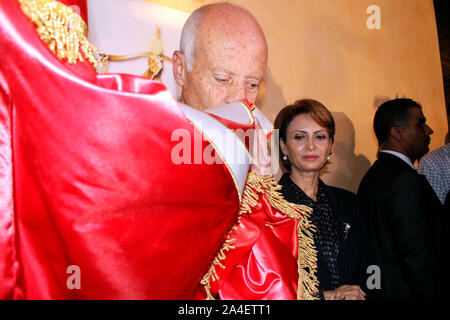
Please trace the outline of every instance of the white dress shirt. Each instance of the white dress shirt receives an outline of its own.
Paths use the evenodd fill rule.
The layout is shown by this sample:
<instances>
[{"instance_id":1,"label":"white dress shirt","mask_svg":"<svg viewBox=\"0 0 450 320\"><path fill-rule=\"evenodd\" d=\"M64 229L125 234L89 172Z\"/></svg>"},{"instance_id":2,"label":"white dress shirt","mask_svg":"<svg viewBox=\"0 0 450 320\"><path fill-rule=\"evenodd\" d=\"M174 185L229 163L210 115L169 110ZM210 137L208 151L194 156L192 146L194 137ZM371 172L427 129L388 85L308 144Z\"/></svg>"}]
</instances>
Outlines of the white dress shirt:
<instances>
[{"instance_id":1,"label":"white dress shirt","mask_svg":"<svg viewBox=\"0 0 450 320\"><path fill-rule=\"evenodd\" d=\"M396 156L401 159L405 162L411 167L415 170L417 170L416 169L413 164L410 158L403 154L395 151L389 150L381 150L380 152L392 154L392 155Z\"/></svg>"}]
</instances>

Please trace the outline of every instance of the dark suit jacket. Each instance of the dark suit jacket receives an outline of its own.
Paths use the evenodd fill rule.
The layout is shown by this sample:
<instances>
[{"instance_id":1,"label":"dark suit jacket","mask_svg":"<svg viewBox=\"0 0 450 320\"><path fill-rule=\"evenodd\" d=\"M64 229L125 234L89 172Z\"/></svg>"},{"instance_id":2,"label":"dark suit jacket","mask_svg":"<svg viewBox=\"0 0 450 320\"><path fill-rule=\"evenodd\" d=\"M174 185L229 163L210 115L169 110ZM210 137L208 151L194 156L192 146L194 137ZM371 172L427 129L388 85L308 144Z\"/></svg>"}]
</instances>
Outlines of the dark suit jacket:
<instances>
[{"instance_id":1,"label":"dark suit jacket","mask_svg":"<svg viewBox=\"0 0 450 320\"><path fill-rule=\"evenodd\" d=\"M358 191L358 196L369 227L369 237L374 255L371 263L378 265L381 270L381 298L393 300L414 299L429 299L437 297L439 289L438 283L439 279L442 244L442 225L441 221L443 208L438 198L424 176L419 174L401 159L393 155L385 153L380 153L379 157L363 178Z\"/></svg>"},{"instance_id":2,"label":"dark suit jacket","mask_svg":"<svg viewBox=\"0 0 450 320\"><path fill-rule=\"evenodd\" d=\"M343 285L358 284L365 292L365 280L367 276L366 272L367 266L365 253L367 253L365 235L357 198L355 194L346 190L330 186L324 185L324 189L328 200L334 211L338 226L339 246L338 264L340 281L338 286ZM320 281L319 288L323 290L329 290L334 289L331 285L331 274L327 265L320 258L320 252L318 256L317 276ZM289 188L289 184L284 181L288 177L284 175L278 184L283 186L281 193L288 202L296 203L294 191ZM350 227L349 231L345 232L345 227L347 223Z\"/></svg>"}]
</instances>

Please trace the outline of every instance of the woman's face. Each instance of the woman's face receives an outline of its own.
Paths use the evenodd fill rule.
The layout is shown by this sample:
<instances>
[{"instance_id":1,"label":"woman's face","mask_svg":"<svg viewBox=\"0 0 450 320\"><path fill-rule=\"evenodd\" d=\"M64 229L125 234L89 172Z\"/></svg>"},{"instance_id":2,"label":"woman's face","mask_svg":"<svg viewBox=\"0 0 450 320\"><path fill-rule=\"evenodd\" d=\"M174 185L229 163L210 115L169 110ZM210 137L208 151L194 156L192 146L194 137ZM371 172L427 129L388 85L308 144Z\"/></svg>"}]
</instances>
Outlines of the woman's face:
<instances>
[{"instance_id":1,"label":"woman's face","mask_svg":"<svg viewBox=\"0 0 450 320\"><path fill-rule=\"evenodd\" d=\"M332 143L327 130L312 119L312 117L308 114L300 114L295 117L288 126L286 136L286 144L280 139L281 148L284 154L287 155L290 162L292 171L298 171L311 172L318 171L326 164L327 160L326 159L330 152Z\"/></svg>"}]
</instances>

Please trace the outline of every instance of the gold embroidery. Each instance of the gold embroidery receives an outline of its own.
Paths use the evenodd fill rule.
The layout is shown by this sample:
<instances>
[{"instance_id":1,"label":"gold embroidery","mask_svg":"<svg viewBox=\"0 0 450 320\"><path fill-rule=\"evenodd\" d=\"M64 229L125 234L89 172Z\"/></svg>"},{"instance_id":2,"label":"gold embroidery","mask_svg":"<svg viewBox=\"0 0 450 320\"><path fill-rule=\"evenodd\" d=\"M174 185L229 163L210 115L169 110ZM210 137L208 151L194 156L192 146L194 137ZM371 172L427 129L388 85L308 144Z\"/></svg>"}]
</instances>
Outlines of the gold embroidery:
<instances>
[{"instance_id":1,"label":"gold embroidery","mask_svg":"<svg viewBox=\"0 0 450 320\"><path fill-rule=\"evenodd\" d=\"M222 263L226 257L226 253L235 247L230 244L237 240L231 238L231 234L237 227L243 214L246 213L251 213L253 208L257 205L259 198L259 194L264 192L268 200L273 207L293 219L298 220L297 224L298 246L298 271L299 275L298 282L297 299L302 300L310 300L317 299L318 287L318 281L316 276L317 264L317 252L314 245L313 232L316 230L309 220L309 214L313 210L306 206L293 204L286 201L278 191L282 187L274 181L273 176L260 176L252 172L249 172L242 198L239 212L237 216L237 221L228 232L224 242L219 249L211 264L209 269L200 282L204 287L207 294L207 300L214 299L210 291L210 287L211 281L215 281L219 279L216 270L217 265L225 268Z\"/></svg>"},{"instance_id":2,"label":"gold embroidery","mask_svg":"<svg viewBox=\"0 0 450 320\"><path fill-rule=\"evenodd\" d=\"M97 50L87 39L87 26L83 19L69 7L57 1L51 0L18 0L22 10L34 24L41 39L60 60L67 60L68 63L74 64L78 61L84 61L84 57L95 67L101 66L100 61L93 55Z\"/></svg>"}]
</instances>

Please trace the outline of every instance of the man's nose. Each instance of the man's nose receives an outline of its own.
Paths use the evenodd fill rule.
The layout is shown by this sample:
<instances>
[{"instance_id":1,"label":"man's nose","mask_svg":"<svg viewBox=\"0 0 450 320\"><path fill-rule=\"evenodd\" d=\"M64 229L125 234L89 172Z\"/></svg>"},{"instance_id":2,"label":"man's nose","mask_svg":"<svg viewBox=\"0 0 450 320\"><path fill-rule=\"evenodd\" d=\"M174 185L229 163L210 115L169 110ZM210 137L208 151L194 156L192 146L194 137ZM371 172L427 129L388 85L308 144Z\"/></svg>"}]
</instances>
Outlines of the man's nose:
<instances>
[{"instance_id":1,"label":"man's nose","mask_svg":"<svg viewBox=\"0 0 450 320\"><path fill-rule=\"evenodd\" d=\"M425 123L426 127L426 134L429 135L433 134L434 133L432 129L430 128L432 127L430 127L426 124Z\"/></svg>"},{"instance_id":2,"label":"man's nose","mask_svg":"<svg viewBox=\"0 0 450 320\"><path fill-rule=\"evenodd\" d=\"M229 103L247 98L245 85L238 85L231 87L229 92L227 96L226 103Z\"/></svg>"}]
</instances>

